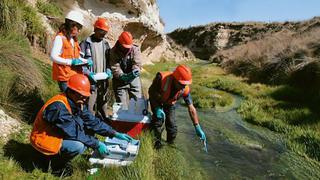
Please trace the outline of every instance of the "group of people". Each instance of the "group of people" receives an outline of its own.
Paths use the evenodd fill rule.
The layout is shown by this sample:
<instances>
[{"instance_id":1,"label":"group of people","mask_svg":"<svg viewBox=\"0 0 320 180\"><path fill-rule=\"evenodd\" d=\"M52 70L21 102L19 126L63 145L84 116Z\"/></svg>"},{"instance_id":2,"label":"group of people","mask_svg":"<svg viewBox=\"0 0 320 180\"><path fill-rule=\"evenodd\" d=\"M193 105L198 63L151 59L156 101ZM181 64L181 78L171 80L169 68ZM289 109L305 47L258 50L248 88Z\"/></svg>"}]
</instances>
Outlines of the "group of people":
<instances>
[{"instance_id":1,"label":"group of people","mask_svg":"<svg viewBox=\"0 0 320 180\"><path fill-rule=\"evenodd\" d=\"M37 114L30 137L31 145L41 153L60 163L66 163L78 154L82 154L88 147L97 150L101 155L110 154L106 145L93 136L97 134L117 138L130 142L134 139L127 134L118 132L104 121L108 117L106 112L107 108L109 81L112 77L112 85L116 102L126 103L128 97L137 99L142 97L141 83L140 79L141 63L139 47L133 44L133 38L130 32L123 31L112 49L105 38L110 28L105 18L98 18L94 24L94 33L79 44L77 37L84 24L84 18L81 12L75 11L70 11L65 18L65 22L60 28L54 40L50 56L53 62L52 72L53 77L58 83L61 93L47 101ZM155 148L161 148L161 136L164 123L167 131L167 143L174 143L177 133L177 128L175 118L175 103L182 96L186 104L197 135L203 140L207 139L199 123L197 112L192 103L189 86L192 82L191 69L184 65L180 65L172 72L158 72L149 89L149 97L152 113L151 129L155 135Z\"/></svg>"}]
</instances>

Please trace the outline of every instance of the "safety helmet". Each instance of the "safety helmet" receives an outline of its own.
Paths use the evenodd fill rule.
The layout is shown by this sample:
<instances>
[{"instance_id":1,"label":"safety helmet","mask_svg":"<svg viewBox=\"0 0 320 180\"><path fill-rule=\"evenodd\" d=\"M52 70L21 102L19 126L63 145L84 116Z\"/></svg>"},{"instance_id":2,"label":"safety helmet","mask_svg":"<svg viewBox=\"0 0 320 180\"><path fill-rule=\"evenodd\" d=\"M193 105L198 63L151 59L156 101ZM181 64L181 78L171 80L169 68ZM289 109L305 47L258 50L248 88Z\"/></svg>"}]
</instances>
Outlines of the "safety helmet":
<instances>
[{"instance_id":1,"label":"safety helmet","mask_svg":"<svg viewBox=\"0 0 320 180\"><path fill-rule=\"evenodd\" d=\"M187 85L192 83L192 74L190 68L185 65L181 65L177 66L173 73L173 76L180 84Z\"/></svg>"},{"instance_id":2,"label":"safety helmet","mask_svg":"<svg viewBox=\"0 0 320 180\"><path fill-rule=\"evenodd\" d=\"M91 93L90 92L90 83L87 76L86 76L82 74L74 74L76 75L71 76L67 84L68 88L69 88L84 96L89 97Z\"/></svg>"},{"instance_id":3,"label":"safety helmet","mask_svg":"<svg viewBox=\"0 0 320 180\"><path fill-rule=\"evenodd\" d=\"M84 24L84 17L82 13L78 11L72 10L66 15L65 19L68 19L78 23L83 26Z\"/></svg>"},{"instance_id":4,"label":"safety helmet","mask_svg":"<svg viewBox=\"0 0 320 180\"><path fill-rule=\"evenodd\" d=\"M110 27L109 26L107 22L107 19L99 17L96 21L94 25L94 27L105 31L108 32Z\"/></svg>"},{"instance_id":5,"label":"safety helmet","mask_svg":"<svg viewBox=\"0 0 320 180\"><path fill-rule=\"evenodd\" d=\"M127 31L123 31L125 32L122 32L118 39L118 41L123 47L128 48L128 49L132 47L133 43L133 39L131 33Z\"/></svg>"}]
</instances>

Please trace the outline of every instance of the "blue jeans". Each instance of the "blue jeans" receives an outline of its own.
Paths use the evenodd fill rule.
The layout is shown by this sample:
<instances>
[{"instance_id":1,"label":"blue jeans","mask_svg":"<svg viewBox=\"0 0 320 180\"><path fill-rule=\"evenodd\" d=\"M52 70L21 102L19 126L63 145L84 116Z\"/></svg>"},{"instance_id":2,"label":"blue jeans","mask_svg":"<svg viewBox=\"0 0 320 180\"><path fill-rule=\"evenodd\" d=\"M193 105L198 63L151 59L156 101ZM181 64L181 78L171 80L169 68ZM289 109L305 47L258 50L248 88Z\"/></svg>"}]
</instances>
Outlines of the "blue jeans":
<instances>
[{"instance_id":1,"label":"blue jeans","mask_svg":"<svg viewBox=\"0 0 320 180\"><path fill-rule=\"evenodd\" d=\"M58 81L59 88L61 92L65 92L68 86L67 85L67 81Z\"/></svg>"},{"instance_id":2,"label":"blue jeans","mask_svg":"<svg viewBox=\"0 0 320 180\"><path fill-rule=\"evenodd\" d=\"M71 159L78 155L83 153L86 149L86 147L83 143L79 141L69 140L63 140L62 147L60 148L59 155L64 158L72 160Z\"/></svg>"},{"instance_id":3,"label":"blue jeans","mask_svg":"<svg viewBox=\"0 0 320 180\"><path fill-rule=\"evenodd\" d=\"M49 157L49 158L51 161L51 167L52 169L56 169L65 168L66 164L69 162L76 156L83 153L86 149L86 147L83 143L79 141L69 140L63 140L62 145L58 154Z\"/></svg>"}]
</instances>

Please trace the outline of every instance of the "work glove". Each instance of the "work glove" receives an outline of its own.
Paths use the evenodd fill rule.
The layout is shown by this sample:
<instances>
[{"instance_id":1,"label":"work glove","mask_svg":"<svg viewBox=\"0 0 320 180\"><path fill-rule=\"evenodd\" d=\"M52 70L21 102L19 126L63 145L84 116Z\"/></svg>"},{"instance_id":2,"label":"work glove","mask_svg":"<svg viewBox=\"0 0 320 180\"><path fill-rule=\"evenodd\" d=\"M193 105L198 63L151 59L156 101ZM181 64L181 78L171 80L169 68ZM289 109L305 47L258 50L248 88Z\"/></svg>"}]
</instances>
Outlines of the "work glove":
<instances>
[{"instance_id":1,"label":"work glove","mask_svg":"<svg viewBox=\"0 0 320 180\"><path fill-rule=\"evenodd\" d=\"M72 59L71 66L75 66L84 64L84 63L81 59L77 58L76 59Z\"/></svg>"},{"instance_id":2,"label":"work glove","mask_svg":"<svg viewBox=\"0 0 320 180\"><path fill-rule=\"evenodd\" d=\"M133 138L126 134L122 133L116 132L114 136L115 137L119 139L124 140L128 142L130 142L134 140Z\"/></svg>"},{"instance_id":3,"label":"work glove","mask_svg":"<svg viewBox=\"0 0 320 180\"><path fill-rule=\"evenodd\" d=\"M140 70L138 69L134 69L132 72L135 77L141 76L140 75Z\"/></svg>"},{"instance_id":4,"label":"work glove","mask_svg":"<svg viewBox=\"0 0 320 180\"><path fill-rule=\"evenodd\" d=\"M126 74L122 74L120 77L121 80L127 82L127 83L132 81L132 80L136 78L136 77L133 73L133 72Z\"/></svg>"},{"instance_id":5,"label":"work glove","mask_svg":"<svg viewBox=\"0 0 320 180\"><path fill-rule=\"evenodd\" d=\"M112 77L112 71L108 68L105 73L106 73L107 77L107 79L113 78Z\"/></svg>"},{"instance_id":6,"label":"work glove","mask_svg":"<svg viewBox=\"0 0 320 180\"><path fill-rule=\"evenodd\" d=\"M88 74L89 81L90 80L92 82L96 82L95 77L94 79L95 73L91 72Z\"/></svg>"},{"instance_id":7,"label":"work glove","mask_svg":"<svg viewBox=\"0 0 320 180\"><path fill-rule=\"evenodd\" d=\"M202 129L201 128L201 127L198 123L195 127L195 130L198 137L200 137L201 140L205 141L206 140L206 136Z\"/></svg>"},{"instance_id":8,"label":"work glove","mask_svg":"<svg viewBox=\"0 0 320 180\"><path fill-rule=\"evenodd\" d=\"M158 107L156 107L155 110L155 115L158 120L164 121L165 120L165 116L166 116L162 108Z\"/></svg>"},{"instance_id":9,"label":"work glove","mask_svg":"<svg viewBox=\"0 0 320 180\"><path fill-rule=\"evenodd\" d=\"M93 62L92 58L88 58L87 61L87 65L89 66L93 66Z\"/></svg>"},{"instance_id":10,"label":"work glove","mask_svg":"<svg viewBox=\"0 0 320 180\"><path fill-rule=\"evenodd\" d=\"M103 142L99 141L98 147L98 151L102 157L104 155L109 155L110 153L108 149L107 148L107 147Z\"/></svg>"}]
</instances>

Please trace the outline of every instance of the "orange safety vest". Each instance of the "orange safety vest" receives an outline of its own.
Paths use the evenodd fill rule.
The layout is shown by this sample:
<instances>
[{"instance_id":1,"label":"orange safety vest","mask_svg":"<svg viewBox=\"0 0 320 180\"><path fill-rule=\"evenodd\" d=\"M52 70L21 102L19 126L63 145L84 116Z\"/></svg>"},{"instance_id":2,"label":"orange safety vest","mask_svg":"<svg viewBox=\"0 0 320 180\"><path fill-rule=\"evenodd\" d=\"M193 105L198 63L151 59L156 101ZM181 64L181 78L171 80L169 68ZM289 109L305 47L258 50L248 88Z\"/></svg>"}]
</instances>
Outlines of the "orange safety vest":
<instances>
[{"instance_id":1,"label":"orange safety vest","mask_svg":"<svg viewBox=\"0 0 320 180\"><path fill-rule=\"evenodd\" d=\"M74 41L74 48L70 42L61 32L56 35L62 37L63 44L62 47L62 54L60 55L62 58L69 59L79 58L80 56L80 47L78 41ZM71 76L77 73L77 72L68 65L63 65L53 62L53 69L52 73L53 77L53 80L62 81L68 81Z\"/></svg>"},{"instance_id":2,"label":"orange safety vest","mask_svg":"<svg viewBox=\"0 0 320 180\"><path fill-rule=\"evenodd\" d=\"M38 113L34 122L33 129L30 136L30 141L33 147L40 152L46 155L53 155L58 153L62 145L63 140L62 136L57 134L55 127L53 126L43 119L43 113L47 106L48 106L53 103L58 101L63 103L66 107L68 111L72 114L71 108L68 102L67 98L65 94L60 94L51 98L41 109Z\"/></svg>"},{"instance_id":3,"label":"orange safety vest","mask_svg":"<svg viewBox=\"0 0 320 180\"><path fill-rule=\"evenodd\" d=\"M183 89L175 93L175 94L171 99L170 97L172 88L173 80L172 72L160 72L161 76L161 91L162 103L166 104L170 104L171 105L175 104L178 99L179 99L181 95L184 97L188 95L190 93L190 89L189 86L187 86Z\"/></svg>"}]
</instances>

